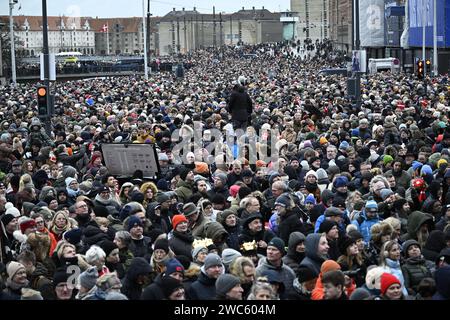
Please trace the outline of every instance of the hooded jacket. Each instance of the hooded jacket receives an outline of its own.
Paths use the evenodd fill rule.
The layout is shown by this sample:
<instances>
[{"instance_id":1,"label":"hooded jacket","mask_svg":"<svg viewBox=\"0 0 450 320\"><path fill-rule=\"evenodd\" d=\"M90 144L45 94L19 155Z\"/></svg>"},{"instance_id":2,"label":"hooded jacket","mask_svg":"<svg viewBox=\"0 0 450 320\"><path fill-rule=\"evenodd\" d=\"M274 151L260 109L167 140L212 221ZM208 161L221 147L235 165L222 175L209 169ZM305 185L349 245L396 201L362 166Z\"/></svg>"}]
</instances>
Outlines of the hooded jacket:
<instances>
[{"instance_id":1,"label":"hooded jacket","mask_svg":"<svg viewBox=\"0 0 450 320\"><path fill-rule=\"evenodd\" d=\"M176 255L183 255L187 257L191 257L192 251L192 244L194 240L194 238L190 232L186 233L181 233L174 230L173 229L172 234L173 235L169 240L169 245L172 250L175 254Z\"/></svg>"},{"instance_id":2,"label":"hooded jacket","mask_svg":"<svg viewBox=\"0 0 450 320\"><path fill-rule=\"evenodd\" d=\"M232 120L241 121L247 121L248 117L252 114L253 110L253 106L252 101L250 97L243 86L237 85L232 91L228 105L228 108L231 113Z\"/></svg>"},{"instance_id":3,"label":"hooded jacket","mask_svg":"<svg viewBox=\"0 0 450 320\"><path fill-rule=\"evenodd\" d=\"M289 209L284 216L280 216L280 222L278 228L278 233L280 238L286 243L288 243L290 234L293 232L305 232L304 227L302 222L300 219L300 214L297 214L297 212L294 207L294 209Z\"/></svg>"},{"instance_id":4,"label":"hooded jacket","mask_svg":"<svg viewBox=\"0 0 450 320\"><path fill-rule=\"evenodd\" d=\"M283 263L290 267L295 273L296 274L298 274L299 267L300 263L304 258L305 257L305 253L300 253L296 251L296 248L299 243L303 241L304 242L306 238L304 234L300 232L297 231L290 234L288 244L288 250L287 255L283 257Z\"/></svg>"},{"instance_id":5,"label":"hooded jacket","mask_svg":"<svg viewBox=\"0 0 450 320\"><path fill-rule=\"evenodd\" d=\"M165 296L162 289L162 274L158 274L151 285L147 286L142 293L140 300L164 300Z\"/></svg>"},{"instance_id":6,"label":"hooded jacket","mask_svg":"<svg viewBox=\"0 0 450 320\"><path fill-rule=\"evenodd\" d=\"M436 286L437 291L433 297L433 300L450 300L450 266L444 266L437 270L435 274Z\"/></svg>"},{"instance_id":7,"label":"hooded jacket","mask_svg":"<svg viewBox=\"0 0 450 320\"><path fill-rule=\"evenodd\" d=\"M403 235L402 234L401 240L404 241L410 240L412 239L417 240L417 232L423 224L427 223L431 223L433 222L433 218L430 214L421 212L422 211L415 211L410 214L408 218L407 229L407 233Z\"/></svg>"},{"instance_id":8,"label":"hooded jacket","mask_svg":"<svg viewBox=\"0 0 450 320\"><path fill-rule=\"evenodd\" d=\"M363 210L360 215L360 218L352 221L352 224L356 225L358 227L358 231L362 234L366 243L369 243L371 238L371 232L370 230L372 226L381 221L380 216L379 218L378 214L374 217L370 219L367 218L365 210Z\"/></svg>"},{"instance_id":9,"label":"hooded jacket","mask_svg":"<svg viewBox=\"0 0 450 320\"><path fill-rule=\"evenodd\" d=\"M423 246L422 253L426 260L434 261L438 258L440 251L446 247L445 239L445 235L443 231L437 230L433 230L429 235L424 247Z\"/></svg>"},{"instance_id":10,"label":"hooded jacket","mask_svg":"<svg viewBox=\"0 0 450 320\"><path fill-rule=\"evenodd\" d=\"M123 285L121 289L121 292L128 297L129 300L140 300L142 293L142 285L137 283L137 280L140 275L149 275L152 271L150 264L143 258L139 257L135 257L131 262L130 266L122 283Z\"/></svg>"},{"instance_id":11,"label":"hooded jacket","mask_svg":"<svg viewBox=\"0 0 450 320\"><path fill-rule=\"evenodd\" d=\"M302 268L307 268L314 272L316 278L320 273L321 264L328 258L319 256L317 252L320 240L322 236L321 234L309 234L305 240L305 258L301 262L299 266L299 271L300 273Z\"/></svg>"}]
</instances>

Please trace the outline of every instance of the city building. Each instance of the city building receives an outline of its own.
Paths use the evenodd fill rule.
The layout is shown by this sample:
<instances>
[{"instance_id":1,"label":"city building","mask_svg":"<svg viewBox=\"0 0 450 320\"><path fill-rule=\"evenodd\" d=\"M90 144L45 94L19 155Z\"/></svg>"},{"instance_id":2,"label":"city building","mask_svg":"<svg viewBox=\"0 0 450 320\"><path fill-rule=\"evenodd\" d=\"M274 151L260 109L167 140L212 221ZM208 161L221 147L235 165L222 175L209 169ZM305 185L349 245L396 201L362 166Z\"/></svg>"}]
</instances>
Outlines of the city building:
<instances>
[{"instance_id":1,"label":"city building","mask_svg":"<svg viewBox=\"0 0 450 320\"><path fill-rule=\"evenodd\" d=\"M317 40L321 41L324 39L330 39L329 6L329 0L291 0L291 11L296 13L299 18L297 25L297 40L302 42L306 39L310 39L314 42Z\"/></svg>"}]
</instances>

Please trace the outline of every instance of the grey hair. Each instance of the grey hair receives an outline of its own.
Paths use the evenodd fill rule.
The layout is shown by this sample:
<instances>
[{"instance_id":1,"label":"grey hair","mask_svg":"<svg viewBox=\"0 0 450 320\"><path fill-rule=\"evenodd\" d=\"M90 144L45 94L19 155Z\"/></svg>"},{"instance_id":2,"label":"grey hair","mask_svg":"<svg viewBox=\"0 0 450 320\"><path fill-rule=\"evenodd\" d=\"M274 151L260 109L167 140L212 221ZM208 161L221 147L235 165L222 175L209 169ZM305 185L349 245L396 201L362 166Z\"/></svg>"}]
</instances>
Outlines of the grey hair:
<instances>
[{"instance_id":1,"label":"grey hair","mask_svg":"<svg viewBox=\"0 0 450 320\"><path fill-rule=\"evenodd\" d=\"M116 237L124 242L126 245L127 247L131 242L131 235L128 231L122 230L115 232L115 237Z\"/></svg>"},{"instance_id":2,"label":"grey hair","mask_svg":"<svg viewBox=\"0 0 450 320\"><path fill-rule=\"evenodd\" d=\"M88 250L85 255L85 256L87 263L92 264L96 261L102 258L106 258L106 254L103 249L98 246L94 245L92 245Z\"/></svg>"}]
</instances>

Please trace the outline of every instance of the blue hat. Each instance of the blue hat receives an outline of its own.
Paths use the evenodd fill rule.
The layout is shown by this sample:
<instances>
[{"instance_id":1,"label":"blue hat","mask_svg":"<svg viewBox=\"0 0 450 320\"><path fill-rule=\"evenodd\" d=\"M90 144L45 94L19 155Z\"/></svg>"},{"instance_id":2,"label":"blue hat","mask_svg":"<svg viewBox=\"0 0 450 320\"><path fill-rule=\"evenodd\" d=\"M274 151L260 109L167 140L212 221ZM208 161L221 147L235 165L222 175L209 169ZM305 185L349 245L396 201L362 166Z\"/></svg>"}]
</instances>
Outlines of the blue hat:
<instances>
[{"instance_id":1,"label":"blue hat","mask_svg":"<svg viewBox=\"0 0 450 320\"><path fill-rule=\"evenodd\" d=\"M278 249L283 255L286 254L285 245L284 241L281 238L275 237L270 240L270 241L267 245L267 247L272 246Z\"/></svg>"},{"instance_id":2,"label":"blue hat","mask_svg":"<svg viewBox=\"0 0 450 320\"><path fill-rule=\"evenodd\" d=\"M274 205L277 206L277 205L281 205L281 206L290 208L291 206L291 199L288 193L284 193L282 194L276 198Z\"/></svg>"},{"instance_id":3,"label":"blue hat","mask_svg":"<svg viewBox=\"0 0 450 320\"><path fill-rule=\"evenodd\" d=\"M313 194L309 194L306 198L304 202L305 204L309 203L315 205L316 205L316 200Z\"/></svg>"},{"instance_id":4,"label":"blue hat","mask_svg":"<svg viewBox=\"0 0 450 320\"><path fill-rule=\"evenodd\" d=\"M374 200L371 200L367 201L366 206L365 204L366 211L378 211L378 205Z\"/></svg>"},{"instance_id":5,"label":"blue hat","mask_svg":"<svg viewBox=\"0 0 450 320\"><path fill-rule=\"evenodd\" d=\"M139 218L135 216L131 216L128 221L127 227L127 231L130 231L133 227L138 226L144 227L142 222Z\"/></svg>"},{"instance_id":6,"label":"blue hat","mask_svg":"<svg viewBox=\"0 0 450 320\"><path fill-rule=\"evenodd\" d=\"M383 201L387 199L390 195L394 194L394 193L391 189L385 188L380 191L381 199L382 197Z\"/></svg>"},{"instance_id":7,"label":"blue hat","mask_svg":"<svg viewBox=\"0 0 450 320\"><path fill-rule=\"evenodd\" d=\"M180 272L184 274L185 269L184 268L183 266L177 259L173 258L166 262L166 267L165 274L168 275L169 275L176 272Z\"/></svg>"},{"instance_id":8,"label":"blue hat","mask_svg":"<svg viewBox=\"0 0 450 320\"><path fill-rule=\"evenodd\" d=\"M346 141L342 141L339 146L339 149L347 150L345 149L349 148L349 143Z\"/></svg>"},{"instance_id":9,"label":"blue hat","mask_svg":"<svg viewBox=\"0 0 450 320\"><path fill-rule=\"evenodd\" d=\"M412 163L412 167L414 171L421 167L422 166L424 165L420 162L418 161L413 161Z\"/></svg>"},{"instance_id":10,"label":"blue hat","mask_svg":"<svg viewBox=\"0 0 450 320\"><path fill-rule=\"evenodd\" d=\"M423 175L432 174L432 168L428 165L423 165L421 169L421 173L422 177Z\"/></svg>"},{"instance_id":11,"label":"blue hat","mask_svg":"<svg viewBox=\"0 0 450 320\"><path fill-rule=\"evenodd\" d=\"M335 188L337 188L347 186L348 182L348 178L345 176L340 176L335 179L334 184Z\"/></svg>"}]
</instances>

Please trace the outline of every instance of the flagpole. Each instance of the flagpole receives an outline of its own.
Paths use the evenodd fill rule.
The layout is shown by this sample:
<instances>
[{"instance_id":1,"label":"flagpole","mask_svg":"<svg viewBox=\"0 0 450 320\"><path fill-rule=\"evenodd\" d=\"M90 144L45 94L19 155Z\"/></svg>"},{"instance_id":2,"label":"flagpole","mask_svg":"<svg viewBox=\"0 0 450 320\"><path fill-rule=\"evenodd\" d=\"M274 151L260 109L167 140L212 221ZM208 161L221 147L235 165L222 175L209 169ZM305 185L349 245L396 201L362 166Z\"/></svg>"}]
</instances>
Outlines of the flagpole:
<instances>
[{"instance_id":1,"label":"flagpole","mask_svg":"<svg viewBox=\"0 0 450 320\"><path fill-rule=\"evenodd\" d=\"M107 55L110 55L109 42L109 30L108 21L106 25L107 26L106 31L107 48Z\"/></svg>"},{"instance_id":2,"label":"flagpole","mask_svg":"<svg viewBox=\"0 0 450 320\"><path fill-rule=\"evenodd\" d=\"M146 1L142 0L143 20L142 18L144 45L143 51L144 57L144 63L145 79L148 80L148 72L147 53L147 36L145 18L145 2Z\"/></svg>"}]
</instances>

